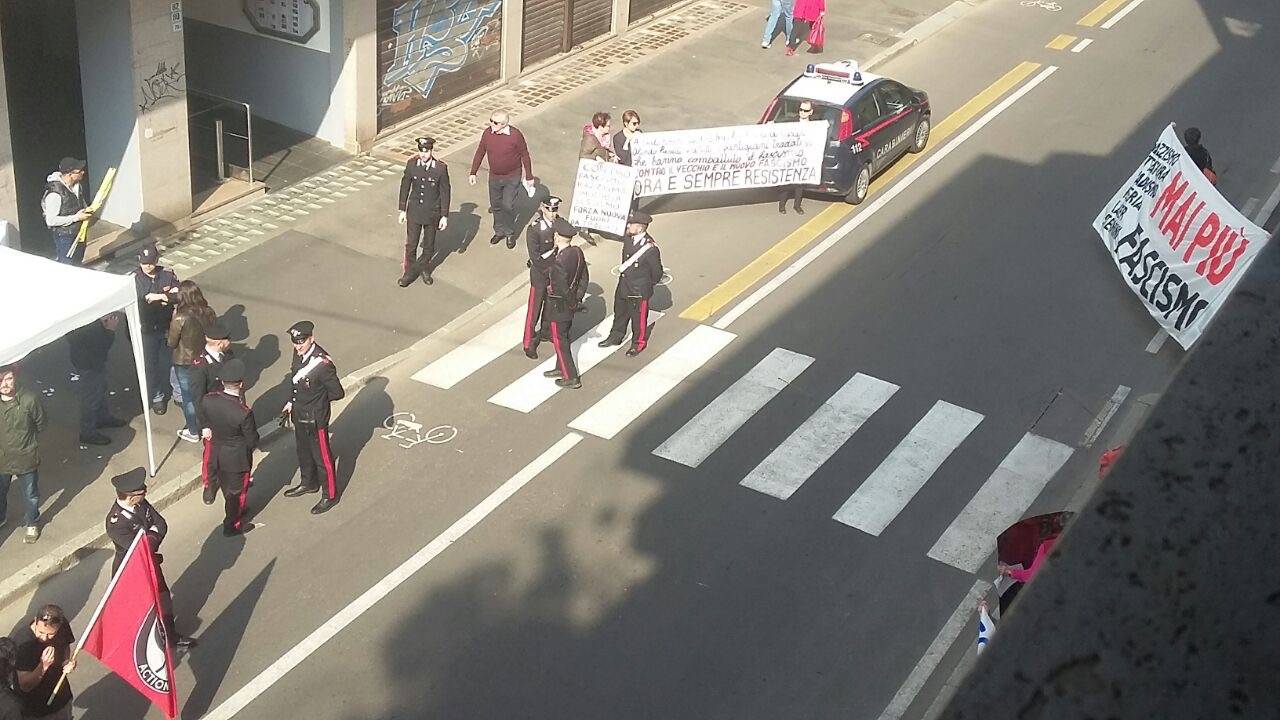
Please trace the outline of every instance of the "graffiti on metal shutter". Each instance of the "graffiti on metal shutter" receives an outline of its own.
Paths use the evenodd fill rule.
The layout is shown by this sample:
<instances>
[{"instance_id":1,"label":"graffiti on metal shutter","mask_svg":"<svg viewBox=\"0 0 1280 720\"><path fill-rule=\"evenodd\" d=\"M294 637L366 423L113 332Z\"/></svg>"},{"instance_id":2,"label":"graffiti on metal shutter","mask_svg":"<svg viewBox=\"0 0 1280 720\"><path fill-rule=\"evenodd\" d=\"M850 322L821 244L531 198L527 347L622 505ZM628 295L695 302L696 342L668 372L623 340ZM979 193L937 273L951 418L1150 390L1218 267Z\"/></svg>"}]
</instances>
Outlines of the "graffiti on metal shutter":
<instances>
[{"instance_id":1,"label":"graffiti on metal shutter","mask_svg":"<svg viewBox=\"0 0 1280 720\"><path fill-rule=\"evenodd\" d=\"M500 57L502 0L412 0L394 5L379 29L380 51L379 126L384 127L498 78Z\"/></svg>"}]
</instances>

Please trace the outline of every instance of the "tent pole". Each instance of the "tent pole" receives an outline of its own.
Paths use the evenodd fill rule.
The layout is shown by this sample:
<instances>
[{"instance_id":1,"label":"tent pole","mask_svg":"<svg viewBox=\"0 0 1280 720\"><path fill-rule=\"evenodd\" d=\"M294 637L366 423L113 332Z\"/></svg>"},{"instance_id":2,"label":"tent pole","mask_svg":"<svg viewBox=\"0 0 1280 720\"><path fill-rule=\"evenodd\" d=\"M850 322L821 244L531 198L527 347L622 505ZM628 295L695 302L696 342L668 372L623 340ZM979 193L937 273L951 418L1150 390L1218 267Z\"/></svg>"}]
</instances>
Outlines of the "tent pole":
<instances>
[{"instance_id":1,"label":"tent pole","mask_svg":"<svg viewBox=\"0 0 1280 720\"><path fill-rule=\"evenodd\" d=\"M148 456L149 477L155 477L157 471L151 422L150 408L145 363L145 359L142 354L143 348L138 303L136 299L125 307L139 384L139 396L142 404Z\"/></svg>"}]
</instances>

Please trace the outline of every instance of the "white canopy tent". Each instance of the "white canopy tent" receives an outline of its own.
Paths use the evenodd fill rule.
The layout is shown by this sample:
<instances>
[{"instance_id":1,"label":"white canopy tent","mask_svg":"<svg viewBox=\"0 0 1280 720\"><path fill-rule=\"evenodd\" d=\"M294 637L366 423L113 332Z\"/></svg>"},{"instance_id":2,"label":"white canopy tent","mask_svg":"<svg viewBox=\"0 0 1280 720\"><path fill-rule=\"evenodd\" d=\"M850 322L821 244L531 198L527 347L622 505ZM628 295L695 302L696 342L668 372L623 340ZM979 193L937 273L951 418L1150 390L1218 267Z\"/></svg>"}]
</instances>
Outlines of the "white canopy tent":
<instances>
[{"instance_id":1,"label":"white canopy tent","mask_svg":"<svg viewBox=\"0 0 1280 720\"><path fill-rule=\"evenodd\" d=\"M142 346L138 305L134 281L131 277L67 265L8 248L0 248L0 367L20 360L32 351L111 312L123 310L126 315L134 356L145 425L150 476L155 477L156 467L144 362L139 350Z\"/></svg>"}]
</instances>

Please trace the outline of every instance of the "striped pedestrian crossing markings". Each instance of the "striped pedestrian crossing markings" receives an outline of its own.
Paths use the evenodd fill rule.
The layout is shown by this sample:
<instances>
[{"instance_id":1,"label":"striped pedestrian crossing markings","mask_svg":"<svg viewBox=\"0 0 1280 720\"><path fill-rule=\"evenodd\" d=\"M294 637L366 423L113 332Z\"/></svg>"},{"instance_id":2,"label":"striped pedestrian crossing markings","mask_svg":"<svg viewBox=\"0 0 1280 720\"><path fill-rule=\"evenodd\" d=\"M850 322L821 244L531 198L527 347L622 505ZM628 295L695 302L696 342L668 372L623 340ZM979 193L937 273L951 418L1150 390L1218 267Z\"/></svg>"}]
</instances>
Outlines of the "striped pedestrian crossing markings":
<instances>
[{"instance_id":1,"label":"striped pedestrian crossing markings","mask_svg":"<svg viewBox=\"0 0 1280 720\"><path fill-rule=\"evenodd\" d=\"M1072 447L1027 432L1005 458L928 552L929 557L971 573L977 572L994 550L996 536L1022 517L1047 484L1072 455Z\"/></svg>"},{"instance_id":2,"label":"striped pedestrian crossing markings","mask_svg":"<svg viewBox=\"0 0 1280 720\"><path fill-rule=\"evenodd\" d=\"M739 483L744 486L783 500L787 499L853 435L872 414L887 402L900 386L858 372L794 432Z\"/></svg>"},{"instance_id":3,"label":"striped pedestrian crossing markings","mask_svg":"<svg viewBox=\"0 0 1280 720\"><path fill-rule=\"evenodd\" d=\"M815 360L811 357L777 347L745 375L744 375L653 451L655 455L695 469Z\"/></svg>"},{"instance_id":4,"label":"striped pedestrian crossing markings","mask_svg":"<svg viewBox=\"0 0 1280 720\"><path fill-rule=\"evenodd\" d=\"M544 371L551 370L556 362L553 349L550 356L524 375L489 398L489 402L527 414L553 396L560 388L543 375ZM580 374L584 374L624 346L617 345L601 348L597 344L608 335L613 321L613 315L609 315L593 328L572 342L571 350ZM663 316L661 312L651 311L648 318L651 324Z\"/></svg>"},{"instance_id":5,"label":"striped pedestrian crossing markings","mask_svg":"<svg viewBox=\"0 0 1280 720\"><path fill-rule=\"evenodd\" d=\"M939 400L834 515L834 520L877 537L903 509L950 455L984 418L981 414Z\"/></svg>"},{"instance_id":6,"label":"striped pedestrian crossing markings","mask_svg":"<svg viewBox=\"0 0 1280 720\"><path fill-rule=\"evenodd\" d=\"M411 376L414 380L443 389L450 389L459 382L498 358L520 343L525 322L526 304L521 304L492 326L447 353Z\"/></svg>"}]
</instances>

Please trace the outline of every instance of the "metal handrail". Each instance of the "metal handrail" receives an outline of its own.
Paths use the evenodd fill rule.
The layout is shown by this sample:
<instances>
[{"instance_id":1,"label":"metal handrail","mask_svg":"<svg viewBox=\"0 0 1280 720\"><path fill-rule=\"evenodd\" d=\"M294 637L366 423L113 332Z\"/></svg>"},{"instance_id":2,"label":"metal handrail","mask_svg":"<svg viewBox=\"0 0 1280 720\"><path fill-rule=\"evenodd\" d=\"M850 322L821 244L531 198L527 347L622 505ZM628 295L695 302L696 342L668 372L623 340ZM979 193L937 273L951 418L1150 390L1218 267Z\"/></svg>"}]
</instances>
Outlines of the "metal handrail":
<instances>
[{"instance_id":1,"label":"metal handrail","mask_svg":"<svg viewBox=\"0 0 1280 720\"><path fill-rule=\"evenodd\" d=\"M246 140L247 144L247 161L248 181L251 185L254 181L253 157L252 122L251 107L249 103L203 91L195 90L188 87L187 93L205 97L209 99L225 103L242 106L245 112L246 122L246 135L241 135L234 133L225 133ZM189 116L193 117L213 109L202 111ZM217 141L221 146L221 137Z\"/></svg>"}]
</instances>

